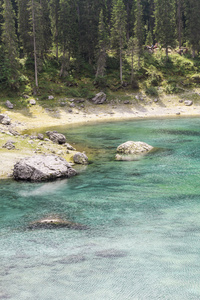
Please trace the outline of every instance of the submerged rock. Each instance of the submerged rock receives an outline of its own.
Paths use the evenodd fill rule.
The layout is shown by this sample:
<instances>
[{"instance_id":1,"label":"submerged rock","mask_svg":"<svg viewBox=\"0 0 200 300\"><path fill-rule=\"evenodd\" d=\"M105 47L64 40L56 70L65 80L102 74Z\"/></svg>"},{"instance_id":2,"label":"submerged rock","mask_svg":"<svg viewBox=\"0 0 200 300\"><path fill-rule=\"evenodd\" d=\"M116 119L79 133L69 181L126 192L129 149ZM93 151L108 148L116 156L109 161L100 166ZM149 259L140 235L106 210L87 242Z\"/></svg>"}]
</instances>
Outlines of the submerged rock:
<instances>
[{"instance_id":1,"label":"submerged rock","mask_svg":"<svg viewBox=\"0 0 200 300\"><path fill-rule=\"evenodd\" d=\"M54 155L35 155L35 156L22 159L14 165L13 177L17 180L36 181L45 181L59 178L64 177L70 177L76 175L77 173L65 159L61 157Z\"/></svg>"},{"instance_id":2,"label":"submerged rock","mask_svg":"<svg viewBox=\"0 0 200 300\"><path fill-rule=\"evenodd\" d=\"M77 223L72 222L68 220L64 220L58 217L48 217L43 219L35 221L29 224L28 227L30 229L49 229L66 228L70 229L83 230L88 228L84 225Z\"/></svg>"},{"instance_id":3,"label":"submerged rock","mask_svg":"<svg viewBox=\"0 0 200 300\"><path fill-rule=\"evenodd\" d=\"M151 146L146 143L138 141L128 141L122 144L117 147L117 152L120 153L116 155L115 159L118 160L133 160L137 159L142 155L146 154L150 151L154 149L155 148Z\"/></svg>"},{"instance_id":4,"label":"submerged rock","mask_svg":"<svg viewBox=\"0 0 200 300\"><path fill-rule=\"evenodd\" d=\"M59 133L56 131L47 131L46 133L50 140L54 142L55 143L59 144L63 144L66 143L66 138L63 134Z\"/></svg>"}]
</instances>

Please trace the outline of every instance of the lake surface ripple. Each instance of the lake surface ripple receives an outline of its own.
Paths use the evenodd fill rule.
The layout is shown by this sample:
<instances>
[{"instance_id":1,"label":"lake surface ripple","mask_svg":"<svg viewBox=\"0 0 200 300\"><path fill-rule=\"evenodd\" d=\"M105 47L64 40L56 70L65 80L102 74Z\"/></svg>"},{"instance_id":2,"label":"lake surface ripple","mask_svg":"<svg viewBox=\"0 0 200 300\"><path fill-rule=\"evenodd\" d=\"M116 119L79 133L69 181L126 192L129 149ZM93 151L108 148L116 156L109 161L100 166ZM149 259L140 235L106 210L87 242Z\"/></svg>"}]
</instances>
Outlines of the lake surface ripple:
<instances>
[{"instance_id":1,"label":"lake surface ripple","mask_svg":"<svg viewBox=\"0 0 200 300\"><path fill-rule=\"evenodd\" d=\"M200 299L200 126L200 120L197 118L187 119L147 120L100 124L80 127L70 129L60 128L70 142L74 141L76 149L85 149L89 155L91 164L80 170L80 174L75 177L48 183L27 183L4 180L0 182L0 299L23 300L156 300L187 300ZM143 141L153 146L158 147L158 151L148 155L139 161L123 162L113 160L117 145L129 140ZM87 230L59 229L28 230L28 224L41 218L54 215L86 225Z\"/></svg>"}]
</instances>

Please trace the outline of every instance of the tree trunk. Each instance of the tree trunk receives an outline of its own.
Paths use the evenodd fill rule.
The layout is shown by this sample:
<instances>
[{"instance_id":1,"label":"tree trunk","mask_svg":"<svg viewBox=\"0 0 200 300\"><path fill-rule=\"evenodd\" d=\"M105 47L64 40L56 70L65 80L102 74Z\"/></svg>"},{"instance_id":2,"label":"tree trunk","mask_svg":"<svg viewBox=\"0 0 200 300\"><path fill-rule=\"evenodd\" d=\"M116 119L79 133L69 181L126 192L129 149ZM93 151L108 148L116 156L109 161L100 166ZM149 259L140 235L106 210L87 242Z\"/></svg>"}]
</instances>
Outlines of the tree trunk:
<instances>
[{"instance_id":1,"label":"tree trunk","mask_svg":"<svg viewBox=\"0 0 200 300\"><path fill-rule=\"evenodd\" d=\"M123 83L122 76L123 78L122 69L122 41L120 37L120 80L121 84Z\"/></svg>"},{"instance_id":2,"label":"tree trunk","mask_svg":"<svg viewBox=\"0 0 200 300\"><path fill-rule=\"evenodd\" d=\"M38 76L37 61L37 55L36 40L35 22L35 17L34 4L34 0L32 0L32 11L33 27L33 36L34 52L34 57L35 73L35 84L37 88L38 86Z\"/></svg>"},{"instance_id":3,"label":"tree trunk","mask_svg":"<svg viewBox=\"0 0 200 300\"><path fill-rule=\"evenodd\" d=\"M192 57L195 58L195 48L193 46L192 51Z\"/></svg>"},{"instance_id":4,"label":"tree trunk","mask_svg":"<svg viewBox=\"0 0 200 300\"><path fill-rule=\"evenodd\" d=\"M169 57L168 54L168 46L166 46L166 53L167 61Z\"/></svg>"},{"instance_id":5,"label":"tree trunk","mask_svg":"<svg viewBox=\"0 0 200 300\"><path fill-rule=\"evenodd\" d=\"M181 0L178 0L178 13L177 11L178 19L178 34L179 48L181 48L182 44L182 26L181 11Z\"/></svg>"},{"instance_id":6,"label":"tree trunk","mask_svg":"<svg viewBox=\"0 0 200 300\"><path fill-rule=\"evenodd\" d=\"M131 86L133 83L133 60L134 52L132 48L131 55Z\"/></svg>"}]
</instances>

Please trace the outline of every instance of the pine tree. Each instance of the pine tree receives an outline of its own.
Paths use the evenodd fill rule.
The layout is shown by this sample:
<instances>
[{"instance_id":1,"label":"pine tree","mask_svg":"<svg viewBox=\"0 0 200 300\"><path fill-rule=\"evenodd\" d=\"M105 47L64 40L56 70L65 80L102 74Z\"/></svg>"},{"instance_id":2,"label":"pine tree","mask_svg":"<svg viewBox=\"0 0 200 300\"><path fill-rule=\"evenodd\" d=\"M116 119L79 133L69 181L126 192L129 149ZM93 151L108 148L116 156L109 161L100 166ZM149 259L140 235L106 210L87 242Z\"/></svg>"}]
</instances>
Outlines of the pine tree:
<instances>
[{"instance_id":1,"label":"pine tree","mask_svg":"<svg viewBox=\"0 0 200 300\"><path fill-rule=\"evenodd\" d=\"M136 18L134 29L134 37L135 37L137 41L137 45L138 63L138 67L140 67L140 58L142 53L142 49L144 42L144 31L143 16L143 12L141 2L141 0L136 0L135 18Z\"/></svg>"},{"instance_id":2,"label":"pine tree","mask_svg":"<svg viewBox=\"0 0 200 300\"><path fill-rule=\"evenodd\" d=\"M98 41L98 27L100 8L102 5L102 0L81 0L83 1L79 1L79 13L80 11L79 20L79 45L80 53L84 60L89 62L90 65L94 62L96 46Z\"/></svg>"},{"instance_id":3,"label":"pine tree","mask_svg":"<svg viewBox=\"0 0 200 300\"><path fill-rule=\"evenodd\" d=\"M126 39L126 26L127 18L124 4L122 0L115 0L114 3L112 13L112 17L111 22L112 20L111 37L111 41L113 46L119 51L120 63L120 77L121 85L123 82L122 61L123 51Z\"/></svg>"},{"instance_id":4,"label":"pine tree","mask_svg":"<svg viewBox=\"0 0 200 300\"><path fill-rule=\"evenodd\" d=\"M33 41L33 51L34 57L35 75L35 83L36 89L38 86L38 46L36 38L37 34L37 27L39 27L39 23L38 25L37 21L38 3L36 3L36 0L31 0L30 4L31 16L32 33Z\"/></svg>"},{"instance_id":5,"label":"pine tree","mask_svg":"<svg viewBox=\"0 0 200 300\"><path fill-rule=\"evenodd\" d=\"M100 76L103 77L105 72L106 60L106 51L108 47L108 36L106 26L104 21L103 10L101 10L99 18L98 35L98 55L97 64L96 77Z\"/></svg>"},{"instance_id":6,"label":"pine tree","mask_svg":"<svg viewBox=\"0 0 200 300\"><path fill-rule=\"evenodd\" d=\"M62 52L62 62L61 67L60 76L66 76L69 68L70 57L69 40L69 35L70 27L71 25L69 20L70 16L70 9L69 0L60 0L60 9L59 28L59 40Z\"/></svg>"},{"instance_id":7,"label":"pine tree","mask_svg":"<svg viewBox=\"0 0 200 300\"><path fill-rule=\"evenodd\" d=\"M195 52L199 50L200 32L200 20L199 16L200 6L200 1L198 0L185 0L186 21L186 26L187 38L189 41L192 47L193 55L194 58L196 54L197 53Z\"/></svg>"},{"instance_id":8,"label":"pine tree","mask_svg":"<svg viewBox=\"0 0 200 300\"><path fill-rule=\"evenodd\" d=\"M2 36L2 40L3 44L5 61L4 61L8 69L7 74L7 81L11 88L17 88L18 86L18 74L19 70L18 55L18 49L17 38L16 34L15 21L16 17L10 0L4 0L3 9L3 21L4 19L2 30L3 28Z\"/></svg>"},{"instance_id":9,"label":"pine tree","mask_svg":"<svg viewBox=\"0 0 200 300\"><path fill-rule=\"evenodd\" d=\"M178 36L179 48L181 48L182 42L182 35L183 23L182 19L183 9L183 0L177 0L177 11L176 16L177 14L176 18L177 22L177 30Z\"/></svg>"},{"instance_id":10,"label":"pine tree","mask_svg":"<svg viewBox=\"0 0 200 300\"><path fill-rule=\"evenodd\" d=\"M47 0L40 0L40 14L41 18L40 23L41 29L41 38L40 36L41 42L41 56L44 57L50 48L52 44L52 38L51 27L50 14L49 5Z\"/></svg>"},{"instance_id":11,"label":"pine tree","mask_svg":"<svg viewBox=\"0 0 200 300\"><path fill-rule=\"evenodd\" d=\"M131 84L133 87L134 79L134 63L135 53L136 55L138 51L138 47L137 43L138 43L137 39L132 36L129 40L128 44L127 53L130 56L131 60Z\"/></svg>"},{"instance_id":12,"label":"pine tree","mask_svg":"<svg viewBox=\"0 0 200 300\"><path fill-rule=\"evenodd\" d=\"M155 0L155 14L154 12L155 20L155 35L158 43L159 42L166 50L166 55L168 58L168 48L169 46L173 46L175 45L176 33L175 10L175 0Z\"/></svg>"},{"instance_id":13,"label":"pine tree","mask_svg":"<svg viewBox=\"0 0 200 300\"><path fill-rule=\"evenodd\" d=\"M56 57L58 60L58 46L59 42L58 38L59 30L58 26L59 24L59 16L60 4L60 0L51 0L50 3L50 9L51 23L52 31L53 41L56 47Z\"/></svg>"},{"instance_id":14,"label":"pine tree","mask_svg":"<svg viewBox=\"0 0 200 300\"><path fill-rule=\"evenodd\" d=\"M0 46L2 42L2 31L3 17L3 0L0 0Z\"/></svg>"},{"instance_id":15,"label":"pine tree","mask_svg":"<svg viewBox=\"0 0 200 300\"><path fill-rule=\"evenodd\" d=\"M33 41L30 33L31 31L30 15L30 11L29 6L27 0L18 0L18 27L19 37L21 48L21 52L25 55L31 56L33 52Z\"/></svg>"}]
</instances>

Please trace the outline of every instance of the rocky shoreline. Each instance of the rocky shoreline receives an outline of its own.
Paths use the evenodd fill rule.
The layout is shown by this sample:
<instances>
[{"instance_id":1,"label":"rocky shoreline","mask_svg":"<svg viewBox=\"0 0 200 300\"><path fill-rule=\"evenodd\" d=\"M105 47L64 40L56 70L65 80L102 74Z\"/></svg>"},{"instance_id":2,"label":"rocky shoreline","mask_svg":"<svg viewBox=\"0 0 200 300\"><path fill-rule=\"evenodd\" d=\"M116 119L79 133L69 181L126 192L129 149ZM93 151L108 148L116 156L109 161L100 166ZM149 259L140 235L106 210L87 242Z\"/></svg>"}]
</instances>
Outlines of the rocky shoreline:
<instances>
[{"instance_id":1,"label":"rocky shoreline","mask_svg":"<svg viewBox=\"0 0 200 300\"><path fill-rule=\"evenodd\" d=\"M49 128L54 131L55 126L68 126L69 130L71 126L77 126L82 124L125 120L132 119L155 118L163 118L170 117L177 118L181 117L200 116L200 106L197 101L188 104L177 96L165 96L161 99L151 99L141 98L139 102L135 97L133 101L124 101L118 100L103 104L97 105L86 100L84 102L70 101L73 106L69 109L68 104L62 107L60 106L53 109L48 109L41 106L36 103L22 110L15 110L15 107L10 109L4 106L0 107L0 153L1 157L0 178L9 178L13 171L13 167L16 162L23 158L39 154L55 154L65 159L69 162L73 162L72 156L77 152L73 145L70 145L66 139L65 143L57 143L49 138L49 136L42 136L42 134L34 134L35 131L42 127L44 133L44 128ZM34 133L32 134L23 134L27 130Z\"/></svg>"}]
</instances>

